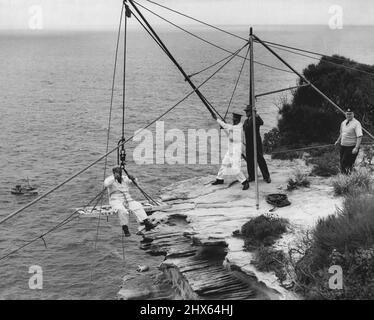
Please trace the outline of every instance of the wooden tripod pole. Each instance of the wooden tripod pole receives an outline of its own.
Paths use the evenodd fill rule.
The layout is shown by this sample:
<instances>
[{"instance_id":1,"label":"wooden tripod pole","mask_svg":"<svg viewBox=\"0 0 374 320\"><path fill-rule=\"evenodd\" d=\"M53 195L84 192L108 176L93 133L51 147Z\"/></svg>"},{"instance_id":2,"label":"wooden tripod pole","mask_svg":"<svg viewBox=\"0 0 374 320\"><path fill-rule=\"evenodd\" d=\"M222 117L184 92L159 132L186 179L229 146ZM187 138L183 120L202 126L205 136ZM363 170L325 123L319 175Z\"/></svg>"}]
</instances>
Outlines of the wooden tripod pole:
<instances>
[{"instance_id":1,"label":"wooden tripod pole","mask_svg":"<svg viewBox=\"0 0 374 320\"><path fill-rule=\"evenodd\" d=\"M252 111L253 141L253 146L254 168L255 181L256 205L256 209L259 210L259 196L258 179L257 156L257 140L256 133L257 135L256 120L256 110L255 101L254 78L254 62L253 33L252 26L250 29L249 41L250 49L250 82L249 103L252 107Z\"/></svg>"}]
</instances>

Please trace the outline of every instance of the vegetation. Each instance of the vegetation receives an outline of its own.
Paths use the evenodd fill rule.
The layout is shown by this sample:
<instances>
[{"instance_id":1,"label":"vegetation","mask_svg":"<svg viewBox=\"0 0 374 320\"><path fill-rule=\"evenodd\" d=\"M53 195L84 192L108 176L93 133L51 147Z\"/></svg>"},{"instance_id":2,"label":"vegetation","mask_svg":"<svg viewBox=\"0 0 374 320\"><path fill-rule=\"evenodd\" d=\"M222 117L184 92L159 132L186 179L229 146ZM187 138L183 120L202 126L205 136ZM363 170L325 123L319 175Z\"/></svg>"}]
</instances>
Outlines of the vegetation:
<instances>
[{"instance_id":1,"label":"vegetation","mask_svg":"<svg viewBox=\"0 0 374 320\"><path fill-rule=\"evenodd\" d=\"M335 194L345 196L342 209L335 214L318 221L316 226L290 253L288 258L258 240L257 252L255 262L257 267L265 271L274 271L280 279L284 278L284 271L291 275L296 286L307 299L374 299L374 205L373 182L374 147L365 147L360 169L347 176L340 175L333 180ZM319 148L320 145L332 144L338 136L340 124L345 117L310 86L303 86L292 92L292 99L283 101L279 112L280 116L277 127L268 132L264 137L264 151L271 154L272 158L287 159L306 157L307 163L313 165L312 175L333 176L339 174L339 152L335 147ZM374 132L374 78L351 68L374 73L374 66L365 65L337 55L331 57L324 57L316 64L309 65L303 72L304 76L341 107L354 107L356 117L369 131ZM273 242L271 236L263 236L264 230L276 234L263 218L258 220L259 228L253 220L243 226L242 233L247 232L246 243L247 249L260 238L265 238L265 242ZM339 265L343 270L343 290L331 290L327 284L331 276L328 269L333 265ZM291 190L307 183L302 176L289 179L288 189ZM316 146L305 151L294 151L294 149ZM347 66L352 69L343 68L339 65Z\"/></svg>"},{"instance_id":2,"label":"vegetation","mask_svg":"<svg viewBox=\"0 0 374 320\"><path fill-rule=\"evenodd\" d=\"M252 262L259 271L268 272L274 272L280 282L286 281L287 275L284 266L287 262L287 258L283 251L279 250L275 250L270 247L260 246L256 251L255 260Z\"/></svg>"},{"instance_id":3,"label":"vegetation","mask_svg":"<svg viewBox=\"0 0 374 320\"><path fill-rule=\"evenodd\" d=\"M354 171L349 175L340 174L332 181L335 194L339 196L342 195L347 195L357 193L367 192L373 189L373 178L372 174L370 170L366 168L359 168L358 170Z\"/></svg>"},{"instance_id":4,"label":"vegetation","mask_svg":"<svg viewBox=\"0 0 374 320\"><path fill-rule=\"evenodd\" d=\"M332 176L338 174L340 171L340 158L339 153L338 151L333 149L332 151L326 151L318 156L311 157L307 162L309 164L313 164L314 166L312 171L311 174L314 175L326 177Z\"/></svg>"},{"instance_id":5,"label":"vegetation","mask_svg":"<svg viewBox=\"0 0 374 320\"><path fill-rule=\"evenodd\" d=\"M268 272L273 271L281 282L287 279L284 264L287 258L283 252L284 251L276 250L270 247L276 240L280 238L283 233L287 231L288 220L273 215L267 214L265 215L261 215L253 218L243 225L241 229L241 236L244 237L245 247L248 251L252 251L255 253L255 257L253 263L259 271Z\"/></svg>"},{"instance_id":6,"label":"vegetation","mask_svg":"<svg viewBox=\"0 0 374 320\"><path fill-rule=\"evenodd\" d=\"M374 146L372 145L365 145L361 147L363 158L360 164L361 166L373 171L374 166Z\"/></svg>"},{"instance_id":7,"label":"vegetation","mask_svg":"<svg viewBox=\"0 0 374 320\"><path fill-rule=\"evenodd\" d=\"M308 176L308 174L304 173L299 170L295 170L297 171L294 174L294 176L288 179L287 190L290 191L297 189L301 187L308 187L310 186L310 182Z\"/></svg>"},{"instance_id":8,"label":"vegetation","mask_svg":"<svg viewBox=\"0 0 374 320\"><path fill-rule=\"evenodd\" d=\"M329 144L335 141L338 135L340 123L345 117L310 86L303 86L292 92L291 101L284 101L279 111L280 117L277 128L273 129L264 136L264 151L267 153L304 147L316 144ZM342 107L355 107L355 115L371 132L374 128L374 78L355 70L343 68L340 65L358 69L364 71L374 73L374 66L361 64L344 57L335 55L331 58L323 56L318 64L311 64L303 71L303 75L330 98ZM273 158L291 158L300 157L303 153L299 153L285 153L273 154ZM334 172L331 167L327 167L322 163L324 168L320 171Z\"/></svg>"},{"instance_id":9,"label":"vegetation","mask_svg":"<svg viewBox=\"0 0 374 320\"><path fill-rule=\"evenodd\" d=\"M241 233L245 240L245 247L249 250L261 246L268 246L273 244L287 230L288 221L286 219L280 218L274 215L267 214L265 215L261 215L251 219L246 223L242 227Z\"/></svg>"},{"instance_id":10,"label":"vegetation","mask_svg":"<svg viewBox=\"0 0 374 320\"><path fill-rule=\"evenodd\" d=\"M308 299L374 299L374 194L351 195L346 196L342 209L338 211L336 215L332 215L324 219L319 220L310 237L304 238L304 245L303 257L294 264L295 280L301 290ZM328 286L328 280L331 275L328 270L331 265L338 265L342 267L344 277L343 290L331 290Z\"/></svg>"}]
</instances>

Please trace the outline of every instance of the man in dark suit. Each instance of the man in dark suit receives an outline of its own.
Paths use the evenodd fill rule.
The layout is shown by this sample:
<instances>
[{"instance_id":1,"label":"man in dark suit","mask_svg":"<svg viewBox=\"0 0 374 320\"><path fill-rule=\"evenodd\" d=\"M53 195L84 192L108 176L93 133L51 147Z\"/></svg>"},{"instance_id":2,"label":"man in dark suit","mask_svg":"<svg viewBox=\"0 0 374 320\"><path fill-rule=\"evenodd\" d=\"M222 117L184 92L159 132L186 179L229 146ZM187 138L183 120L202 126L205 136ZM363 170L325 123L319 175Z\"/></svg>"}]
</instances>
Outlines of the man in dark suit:
<instances>
[{"instance_id":1,"label":"man in dark suit","mask_svg":"<svg viewBox=\"0 0 374 320\"><path fill-rule=\"evenodd\" d=\"M245 110L247 118L243 125L243 130L245 134L246 148L246 156L248 176L248 181L250 182L255 180L254 156L253 137L253 129L252 108L249 104ZM271 183L270 175L268 169L266 162L263 155L263 150L261 137L259 127L264 124L264 123L260 116L256 114L256 125L257 157L257 161L261 171L263 178L267 183Z\"/></svg>"}]
</instances>

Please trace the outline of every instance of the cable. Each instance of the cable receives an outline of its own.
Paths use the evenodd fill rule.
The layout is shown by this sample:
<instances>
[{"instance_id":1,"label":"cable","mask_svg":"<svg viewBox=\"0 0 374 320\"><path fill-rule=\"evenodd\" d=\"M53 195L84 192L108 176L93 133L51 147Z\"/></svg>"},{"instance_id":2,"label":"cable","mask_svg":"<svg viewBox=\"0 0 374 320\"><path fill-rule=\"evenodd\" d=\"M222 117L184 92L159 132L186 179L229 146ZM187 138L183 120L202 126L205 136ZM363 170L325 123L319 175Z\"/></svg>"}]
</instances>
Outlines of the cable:
<instances>
[{"instance_id":1,"label":"cable","mask_svg":"<svg viewBox=\"0 0 374 320\"><path fill-rule=\"evenodd\" d=\"M35 242L40 239L44 240L43 238L47 235L60 228L69 223L78 217L77 213L78 213L80 209L77 209L71 214L56 225L47 231L31 240L11 251L0 258L0 261L5 259L10 256ZM84 208L88 207L89 205L103 194L105 190L103 190L98 194L85 205ZM96 202L95 206L96 206L100 199Z\"/></svg>"},{"instance_id":2,"label":"cable","mask_svg":"<svg viewBox=\"0 0 374 320\"><path fill-rule=\"evenodd\" d=\"M170 11L178 14L200 23L227 34L245 41L248 41L248 39L246 39L240 36L225 30L197 19L173 9L170 8L157 3L150 0L144 0L146 1L156 5Z\"/></svg>"},{"instance_id":3,"label":"cable","mask_svg":"<svg viewBox=\"0 0 374 320\"><path fill-rule=\"evenodd\" d=\"M248 46L247 52L245 57L246 59L244 59L240 69L239 74L237 79L231 96L229 102L227 109L224 116L224 119L226 119L226 117L230 108L232 101L238 85L243 69L248 56L250 48L250 46Z\"/></svg>"},{"instance_id":4,"label":"cable","mask_svg":"<svg viewBox=\"0 0 374 320\"><path fill-rule=\"evenodd\" d=\"M305 150L312 149L324 148L334 146L334 144L326 144L328 145L313 146L302 148L292 149L284 150L274 151L269 154L276 154L292 152L301 151Z\"/></svg>"},{"instance_id":5,"label":"cable","mask_svg":"<svg viewBox=\"0 0 374 320\"><path fill-rule=\"evenodd\" d=\"M47 196L60 188L87 170L95 165L109 155L115 151L120 147L125 144L132 139L141 132L146 129L164 116L171 111L190 96L198 89L206 83L235 57L233 54L233 57L218 69L210 76L197 87L181 99L175 104L166 111L149 123L144 127L138 130L136 134L132 135L129 139L120 143L114 148L107 152L103 155L66 179L60 183L56 186L52 188L42 195L0 220L0 224L1 224L25 210ZM242 48L238 49L237 52L239 52L248 44L245 44Z\"/></svg>"},{"instance_id":6,"label":"cable","mask_svg":"<svg viewBox=\"0 0 374 320\"><path fill-rule=\"evenodd\" d=\"M297 89L303 87L309 86L309 84L303 84L301 85L296 86L280 89L271 91L262 93L255 95L255 99L256 98L272 94L281 92L286 91Z\"/></svg>"},{"instance_id":7,"label":"cable","mask_svg":"<svg viewBox=\"0 0 374 320\"><path fill-rule=\"evenodd\" d=\"M165 53L176 66L181 73L182 73L185 78L185 82L186 81L190 84L193 89L197 89L196 93L213 117L213 110L223 120L222 116L219 113L200 91L199 91L191 80L185 72L166 47L153 29L147 21L143 15L133 2L135 1L130 1L131 4L136 11L143 20L147 27L146 27L142 24L143 28L145 28L147 32L153 36L155 36L151 38L155 38L157 39L157 43L163 48ZM241 51L239 50L240 51L231 54L235 56Z\"/></svg>"},{"instance_id":8,"label":"cable","mask_svg":"<svg viewBox=\"0 0 374 320\"><path fill-rule=\"evenodd\" d=\"M175 13L182 16L186 17L192 20L219 31L234 37L242 40L247 41L247 39L223 29L210 24L198 19L192 17L188 15L155 2L150 0L144 0L153 4ZM322 53L314 52L316 51L307 50L286 45L279 44L274 42L262 40L266 43L270 45L274 45L279 46L283 48L290 49L306 53L317 55L321 57L326 57L337 60L346 60L343 58L330 56ZM351 69L360 72L374 76L374 73L369 72L352 67L350 67L335 63L330 61L325 61L328 63L334 64L347 69ZM320 60L317 58L306 55L299 54L300 55L313 59ZM298 55L298 53L291 51L290 52ZM281 69L285 72L286 70ZM286 51L289 50L282 49ZM281 48L277 48L281 50Z\"/></svg>"},{"instance_id":9,"label":"cable","mask_svg":"<svg viewBox=\"0 0 374 320\"><path fill-rule=\"evenodd\" d=\"M191 32L183 28L172 22L161 16L144 6L135 1L132 1L152 14L158 17L168 23L179 29L196 38L216 48L232 54L233 54L233 52L222 47ZM291 73L293 73L289 71L281 68L279 68L256 61L253 62L255 63L262 66L276 70L284 72ZM245 57L238 55L239 58L245 59Z\"/></svg>"},{"instance_id":10,"label":"cable","mask_svg":"<svg viewBox=\"0 0 374 320\"><path fill-rule=\"evenodd\" d=\"M125 15L124 40L124 48L123 67L123 83L122 102L122 140L125 140L125 102L126 82L126 71L127 43L127 18L128 16L127 11ZM126 11L129 10L128 9L127 4L126 7Z\"/></svg>"},{"instance_id":11,"label":"cable","mask_svg":"<svg viewBox=\"0 0 374 320\"><path fill-rule=\"evenodd\" d=\"M342 108L333 101L325 94L312 83L304 76L297 71L286 61L278 54L266 44L258 37L254 35L255 39L260 43L270 52L286 66L302 79L305 83L309 84L314 90L326 100L338 110L342 113L345 114L345 113ZM369 132L368 130L363 127L362 126L363 131L368 135L374 140L374 135Z\"/></svg>"},{"instance_id":12,"label":"cable","mask_svg":"<svg viewBox=\"0 0 374 320\"><path fill-rule=\"evenodd\" d=\"M268 44L268 46L276 49L292 53L301 56L309 58L314 60L321 61L321 59L319 58L308 55L290 50L282 48L282 47L286 47L287 48L288 46L277 45L273 44L275 45ZM374 73L373 73L363 70L334 62L327 59L326 58L323 62L347 69L374 76ZM344 58L334 57L330 56L322 55L322 57L338 60L344 60ZM267 41L263 41L264 43L268 43Z\"/></svg>"},{"instance_id":13,"label":"cable","mask_svg":"<svg viewBox=\"0 0 374 320\"><path fill-rule=\"evenodd\" d=\"M189 78L191 78L203 72L204 72L220 63L221 62L227 59L233 55L231 54L229 55L207 67L206 67L199 71L193 73L189 75Z\"/></svg>"}]
</instances>

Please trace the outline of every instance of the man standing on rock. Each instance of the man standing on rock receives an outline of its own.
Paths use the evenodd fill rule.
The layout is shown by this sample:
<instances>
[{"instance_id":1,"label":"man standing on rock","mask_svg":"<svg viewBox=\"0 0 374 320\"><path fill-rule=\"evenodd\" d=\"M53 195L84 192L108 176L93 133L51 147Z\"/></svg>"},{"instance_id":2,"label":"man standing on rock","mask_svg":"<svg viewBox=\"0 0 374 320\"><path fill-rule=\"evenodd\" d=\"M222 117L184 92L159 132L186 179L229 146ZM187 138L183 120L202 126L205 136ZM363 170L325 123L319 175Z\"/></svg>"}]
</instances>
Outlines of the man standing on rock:
<instances>
[{"instance_id":1,"label":"man standing on rock","mask_svg":"<svg viewBox=\"0 0 374 320\"><path fill-rule=\"evenodd\" d=\"M246 146L246 156L248 176L248 181L251 182L255 180L254 155L253 131L252 108L249 104L245 110L247 118L244 123L243 128L245 134ZM263 150L259 127L264 124L264 123L260 116L256 114L256 128L257 150L257 161L261 171L263 178L267 183L271 183L271 180L267 165L263 155Z\"/></svg>"},{"instance_id":2,"label":"man standing on rock","mask_svg":"<svg viewBox=\"0 0 374 320\"><path fill-rule=\"evenodd\" d=\"M340 130L340 135L334 145L340 145L340 164L342 174L347 174L351 173L354 164L357 157L362 139L363 134L361 125L359 121L354 118L354 111L352 108L346 109L346 119L341 123Z\"/></svg>"},{"instance_id":3,"label":"man standing on rock","mask_svg":"<svg viewBox=\"0 0 374 320\"><path fill-rule=\"evenodd\" d=\"M108 190L109 199L109 203L114 211L117 211L121 226L125 236L128 237L131 235L128 228L129 218L129 211L132 211L135 215L137 219L139 226L138 230L140 231L145 228L148 231L155 227L148 219L147 215L142 205L138 201L133 200L129 192L129 185L133 182L134 178L130 175L128 176L123 172L122 168L118 166L113 168L113 174L105 179L104 185Z\"/></svg>"},{"instance_id":4,"label":"man standing on rock","mask_svg":"<svg viewBox=\"0 0 374 320\"><path fill-rule=\"evenodd\" d=\"M225 130L228 135L229 140L228 143L228 149L223 159L222 164L217 175L216 181L211 184L215 185L224 184L224 175L232 175L236 176L237 180L243 185L242 190L246 190L249 188L249 184L241 170L242 144L242 130L243 126L241 122L241 115L233 112L233 124L228 124L222 121L215 116L215 118L221 127Z\"/></svg>"}]
</instances>

